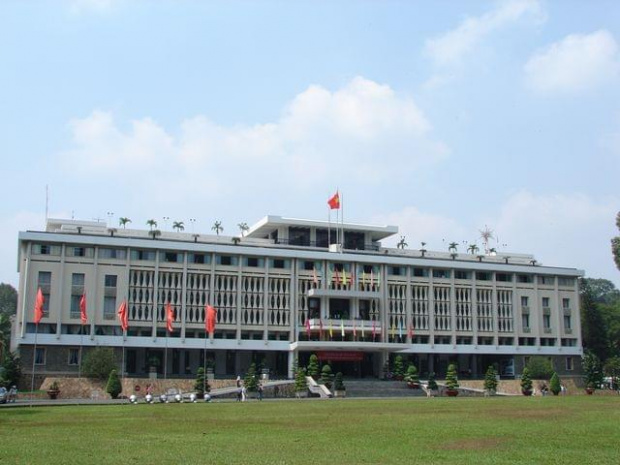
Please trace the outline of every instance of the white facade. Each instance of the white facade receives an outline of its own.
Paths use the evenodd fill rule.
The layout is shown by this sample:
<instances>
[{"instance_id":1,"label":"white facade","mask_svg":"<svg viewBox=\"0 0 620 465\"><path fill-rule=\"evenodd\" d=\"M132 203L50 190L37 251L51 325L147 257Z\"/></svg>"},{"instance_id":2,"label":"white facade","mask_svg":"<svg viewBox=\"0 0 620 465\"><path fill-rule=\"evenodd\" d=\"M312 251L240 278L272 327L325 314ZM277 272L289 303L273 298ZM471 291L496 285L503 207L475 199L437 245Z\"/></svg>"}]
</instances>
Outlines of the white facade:
<instances>
[{"instance_id":1,"label":"white facade","mask_svg":"<svg viewBox=\"0 0 620 465\"><path fill-rule=\"evenodd\" d=\"M355 376L379 376L390 354L399 353L416 361L423 371L441 371L448 360L456 360L461 370L480 375L491 362L508 368L521 365L525 356L542 355L553 357L558 371L572 370L572 360L582 356L577 278L584 274L576 269L541 266L530 255L484 255L381 248L379 241L398 232L396 227L345 224L341 247L327 247L338 239L335 231L324 222L268 216L251 228L245 237L236 237L108 228L100 223L49 219L46 230L19 233L19 300L13 342L26 361L37 338L37 373L71 373L76 371L76 355L78 347L110 346L125 353L125 373L139 375L148 372L147 361L165 352L166 366L159 371L171 375L190 375L208 358L215 362L216 374L233 376L258 359L281 376L290 376L296 355L305 359L311 351L338 363L340 370ZM218 308L218 318L214 339L205 337L204 320L206 303ZM33 308L38 287L46 296L46 312L37 329L33 323ZM115 311L124 299L129 305L129 331L122 333ZM174 332L167 334L164 305L169 302L175 311ZM88 325L80 326L79 298L86 294Z\"/></svg>"}]
</instances>

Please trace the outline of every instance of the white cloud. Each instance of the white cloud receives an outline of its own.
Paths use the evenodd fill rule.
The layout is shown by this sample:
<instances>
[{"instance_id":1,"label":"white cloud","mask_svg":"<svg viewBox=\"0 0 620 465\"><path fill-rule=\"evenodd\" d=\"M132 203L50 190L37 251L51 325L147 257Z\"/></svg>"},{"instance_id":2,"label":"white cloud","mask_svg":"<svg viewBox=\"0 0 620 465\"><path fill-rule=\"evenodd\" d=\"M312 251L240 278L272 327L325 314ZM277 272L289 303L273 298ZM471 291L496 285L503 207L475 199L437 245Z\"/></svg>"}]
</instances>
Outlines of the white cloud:
<instances>
[{"instance_id":1,"label":"white cloud","mask_svg":"<svg viewBox=\"0 0 620 465\"><path fill-rule=\"evenodd\" d=\"M426 41L425 48L426 53L437 65L446 66L459 64L466 55L472 52L479 43L487 36L493 32L505 26L518 21L524 17L530 17L537 21L545 20L542 8L538 0L508 0L498 4L496 8L478 17L468 17L463 20L458 27L438 37Z\"/></svg>"},{"instance_id":2,"label":"white cloud","mask_svg":"<svg viewBox=\"0 0 620 465\"><path fill-rule=\"evenodd\" d=\"M445 145L432 139L430 123L411 98L399 95L388 86L358 77L334 92L314 84L294 98L276 122L226 127L219 125L202 114L183 121L179 131L166 130L150 118L132 121L127 130L121 129L111 113L97 110L85 118L72 120L69 125L74 146L63 154L65 165L86 172L125 174L133 183L142 182L133 175L138 170L153 173L162 166L168 179L173 172L177 175L169 181L182 193L192 188L213 191L213 187L231 188L230 172L240 179L246 173L256 179L265 179L280 185L311 185L328 177L339 178L344 172L350 178L364 182L376 183L394 176L394 166L398 166L399 174L406 174L421 166L435 163L445 157L448 151ZM151 184L158 180L149 178Z\"/></svg>"},{"instance_id":3,"label":"white cloud","mask_svg":"<svg viewBox=\"0 0 620 465\"><path fill-rule=\"evenodd\" d=\"M588 35L572 34L536 53L529 59L524 68L527 84L536 91L545 92L566 92L579 91L591 88L610 80L617 78L620 74L620 56L618 50L618 45L612 34L604 29Z\"/></svg>"}]
</instances>

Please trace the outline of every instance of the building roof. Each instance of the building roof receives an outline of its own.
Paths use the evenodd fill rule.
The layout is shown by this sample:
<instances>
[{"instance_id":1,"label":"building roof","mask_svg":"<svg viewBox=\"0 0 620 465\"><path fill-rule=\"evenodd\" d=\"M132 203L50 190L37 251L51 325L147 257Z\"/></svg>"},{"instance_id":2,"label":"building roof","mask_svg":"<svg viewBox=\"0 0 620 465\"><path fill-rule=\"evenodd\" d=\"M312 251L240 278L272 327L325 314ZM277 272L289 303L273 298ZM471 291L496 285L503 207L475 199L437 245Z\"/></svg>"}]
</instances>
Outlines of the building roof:
<instances>
[{"instance_id":1,"label":"building roof","mask_svg":"<svg viewBox=\"0 0 620 465\"><path fill-rule=\"evenodd\" d=\"M326 229L330 227L334 230L337 226L336 222L290 218L285 218L280 216L268 215L253 225L245 236L247 237L264 238L274 231L283 226L314 228ZM398 227L390 225L381 226L350 223L344 223L340 225L345 231L363 232L369 234L372 241L379 241L398 233Z\"/></svg>"}]
</instances>

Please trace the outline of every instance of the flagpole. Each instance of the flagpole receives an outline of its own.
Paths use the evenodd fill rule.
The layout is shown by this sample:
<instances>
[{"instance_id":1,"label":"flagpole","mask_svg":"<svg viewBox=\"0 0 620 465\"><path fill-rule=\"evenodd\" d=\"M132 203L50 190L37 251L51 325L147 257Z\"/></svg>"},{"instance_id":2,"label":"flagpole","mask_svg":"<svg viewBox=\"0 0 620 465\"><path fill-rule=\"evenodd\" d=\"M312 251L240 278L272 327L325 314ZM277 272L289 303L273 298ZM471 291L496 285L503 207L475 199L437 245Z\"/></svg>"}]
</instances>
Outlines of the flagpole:
<instances>
[{"instance_id":1,"label":"flagpole","mask_svg":"<svg viewBox=\"0 0 620 465\"><path fill-rule=\"evenodd\" d=\"M340 253L343 253L344 247L344 205L343 198L344 197L339 194L340 205L341 215L340 214L341 220L341 242Z\"/></svg>"},{"instance_id":2,"label":"flagpole","mask_svg":"<svg viewBox=\"0 0 620 465\"><path fill-rule=\"evenodd\" d=\"M205 396L206 394L205 389L206 387L207 373L206 365L207 365L206 361L207 351L207 333L208 335L206 328L205 329L205 344L204 349L203 366L203 370L204 374L203 379L203 392Z\"/></svg>"},{"instance_id":3,"label":"flagpole","mask_svg":"<svg viewBox=\"0 0 620 465\"><path fill-rule=\"evenodd\" d=\"M166 342L165 351L164 370L164 378L166 381L167 377L167 359L168 343L168 339L169 333L170 332L166 331Z\"/></svg>"},{"instance_id":4,"label":"flagpole","mask_svg":"<svg viewBox=\"0 0 620 465\"><path fill-rule=\"evenodd\" d=\"M36 356L37 344L38 326L38 322L35 326L35 337L33 353L32 377L31 382L31 391L30 398L31 404L33 399L34 385L35 376Z\"/></svg>"},{"instance_id":5,"label":"flagpole","mask_svg":"<svg viewBox=\"0 0 620 465\"><path fill-rule=\"evenodd\" d=\"M82 358L83 338L83 329L84 325L82 323L80 331L80 346L79 357L78 374L78 378L81 378L81 368Z\"/></svg>"}]
</instances>

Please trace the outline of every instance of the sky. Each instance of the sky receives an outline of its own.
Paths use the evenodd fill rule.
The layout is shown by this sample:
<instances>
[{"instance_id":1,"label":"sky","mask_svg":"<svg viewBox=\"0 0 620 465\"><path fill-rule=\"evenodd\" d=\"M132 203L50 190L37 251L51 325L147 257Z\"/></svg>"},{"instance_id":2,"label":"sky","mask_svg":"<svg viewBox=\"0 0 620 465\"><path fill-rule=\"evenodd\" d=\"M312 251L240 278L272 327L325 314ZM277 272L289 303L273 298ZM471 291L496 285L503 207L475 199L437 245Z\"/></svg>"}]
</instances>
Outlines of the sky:
<instances>
[{"instance_id":1,"label":"sky","mask_svg":"<svg viewBox=\"0 0 620 465\"><path fill-rule=\"evenodd\" d=\"M392 246L403 236L409 247L448 251L449 242L483 245L479 234L486 226L494 232L491 245L501 253L531 253L544 265L583 269L588 277L609 279L620 287L620 272L614 267L609 240L620 233L614 224L620 201L620 2L559 0L453 1L275 1L5 0L0 3L0 154L3 168L0 189L0 281L17 285L17 232L44 229L47 185L49 217L104 221L117 228L119 217L131 218L131 227L147 229L146 220L155 219L162 230L170 230L173 221L184 221L187 232L210 233L213 222L221 220L225 234L237 235L239 222L251 225L267 215L327 220L327 198L340 191L345 222L399 226L399 235L383 243Z\"/></svg>"}]
</instances>

